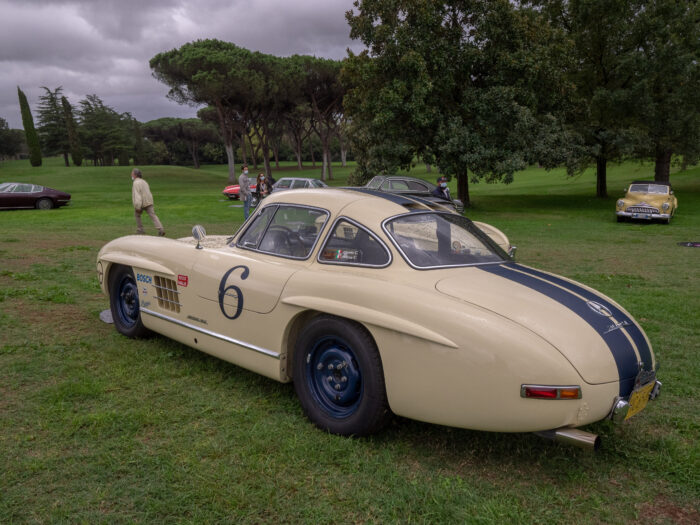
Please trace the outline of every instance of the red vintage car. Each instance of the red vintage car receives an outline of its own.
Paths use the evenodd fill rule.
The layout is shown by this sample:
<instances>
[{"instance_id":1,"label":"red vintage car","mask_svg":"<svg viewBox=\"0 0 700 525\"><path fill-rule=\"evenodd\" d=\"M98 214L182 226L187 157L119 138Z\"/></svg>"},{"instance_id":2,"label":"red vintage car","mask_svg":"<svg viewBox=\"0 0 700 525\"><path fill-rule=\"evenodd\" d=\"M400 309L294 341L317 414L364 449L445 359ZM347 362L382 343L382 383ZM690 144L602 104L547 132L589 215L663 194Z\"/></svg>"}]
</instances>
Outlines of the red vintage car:
<instances>
[{"instance_id":1,"label":"red vintage car","mask_svg":"<svg viewBox=\"0 0 700 525\"><path fill-rule=\"evenodd\" d=\"M26 208L49 209L66 205L68 204L71 198L70 194L43 186L29 183L25 183L7 182L8 183L0 183L0 209L19 209Z\"/></svg>"},{"instance_id":2,"label":"red vintage car","mask_svg":"<svg viewBox=\"0 0 700 525\"><path fill-rule=\"evenodd\" d=\"M227 197L232 200L237 200L241 197L239 195L240 191L240 187L238 183L234 185L229 185L223 190L223 194ZM254 193L257 189L257 185L254 181L250 185L250 191Z\"/></svg>"}]
</instances>

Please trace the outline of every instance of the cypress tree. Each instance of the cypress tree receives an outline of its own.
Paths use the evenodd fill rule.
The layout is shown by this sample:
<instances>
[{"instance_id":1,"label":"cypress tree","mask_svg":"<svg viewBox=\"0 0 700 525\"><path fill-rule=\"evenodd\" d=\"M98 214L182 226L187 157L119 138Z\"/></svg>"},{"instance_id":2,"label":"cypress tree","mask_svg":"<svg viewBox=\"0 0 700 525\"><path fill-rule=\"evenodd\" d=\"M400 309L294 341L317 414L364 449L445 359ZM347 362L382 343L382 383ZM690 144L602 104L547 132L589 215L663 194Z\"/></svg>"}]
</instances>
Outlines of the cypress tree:
<instances>
[{"instance_id":1,"label":"cypress tree","mask_svg":"<svg viewBox=\"0 0 700 525\"><path fill-rule=\"evenodd\" d=\"M72 107L66 97L64 95L61 100L68 136L69 147L73 163L76 166L81 166L83 158L77 125L73 115Z\"/></svg>"},{"instance_id":2,"label":"cypress tree","mask_svg":"<svg viewBox=\"0 0 700 525\"><path fill-rule=\"evenodd\" d=\"M30 162L33 167L41 166L42 162L41 152L39 138L35 128L33 119L27 99L25 95L18 86L18 94L24 130L30 157Z\"/></svg>"}]
</instances>

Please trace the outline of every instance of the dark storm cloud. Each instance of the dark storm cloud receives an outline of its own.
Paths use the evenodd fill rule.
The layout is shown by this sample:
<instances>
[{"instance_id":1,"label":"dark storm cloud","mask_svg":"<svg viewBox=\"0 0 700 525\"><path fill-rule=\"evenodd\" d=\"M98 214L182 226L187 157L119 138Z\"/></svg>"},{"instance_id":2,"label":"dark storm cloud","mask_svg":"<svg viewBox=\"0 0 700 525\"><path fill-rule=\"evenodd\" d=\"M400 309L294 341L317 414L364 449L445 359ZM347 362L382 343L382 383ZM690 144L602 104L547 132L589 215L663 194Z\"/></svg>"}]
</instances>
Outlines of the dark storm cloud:
<instances>
[{"instance_id":1,"label":"dark storm cloud","mask_svg":"<svg viewBox=\"0 0 700 525\"><path fill-rule=\"evenodd\" d=\"M350 40L344 12L352 8L352 0L197 0L0 0L0 114L13 128L22 128L16 90L18 84L25 92L35 113L42 85L52 88L63 86L64 93L75 105L88 94L97 94L104 102L120 112L130 112L141 122L165 116L184 117L194 116L197 109L176 104L166 98L168 88L152 77L148 62L156 53L169 50L198 39L215 38L231 42L249 49L277 55L307 54L336 59L344 58L348 47L358 51L361 45Z\"/></svg>"}]
</instances>

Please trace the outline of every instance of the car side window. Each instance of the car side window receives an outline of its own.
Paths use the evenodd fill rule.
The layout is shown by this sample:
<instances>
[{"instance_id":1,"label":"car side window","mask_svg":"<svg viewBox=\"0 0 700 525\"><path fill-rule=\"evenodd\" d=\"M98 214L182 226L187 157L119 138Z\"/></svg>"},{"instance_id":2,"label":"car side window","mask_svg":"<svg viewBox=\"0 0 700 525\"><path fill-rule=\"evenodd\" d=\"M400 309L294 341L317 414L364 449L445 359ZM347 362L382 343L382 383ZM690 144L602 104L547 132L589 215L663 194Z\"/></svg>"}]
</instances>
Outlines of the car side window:
<instances>
[{"instance_id":1,"label":"car side window","mask_svg":"<svg viewBox=\"0 0 700 525\"><path fill-rule=\"evenodd\" d=\"M295 189L304 188L308 185L307 181L303 180L294 180L292 183L291 189Z\"/></svg>"},{"instance_id":2,"label":"car side window","mask_svg":"<svg viewBox=\"0 0 700 525\"><path fill-rule=\"evenodd\" d=\"M11 190L15 193L30 193L32 188L32 184L17 184L13 190Z\"/></svg>"},{"instance_id":3,"label":"car side window","mask_svg":"<svg viewBox=\"0 0 700 525\"><path fill-rule=\"evenodd\" d=\"M291 183L291 179L281 179L276 185L277 190L278 189L286 189L290 188Z\"/></svg>"},{"instance_id":4,"label":"car side window","mask_svg":"<svg viewBox=\"0 0 700 525\"><path fill-rule=\"evenodd\" d=\"M43 187L38 185L32 185L31 193L37 193L42 191Z\"/></svg>"},{"instance_id":5,"label":"car side window","mask_svg":"<svg viewBox=\"0 0 700 525\"><path fill-rule=\"evenodd\" d=\"M264 233L276 209L276 206L269 206L262 209L258 215L240 238L237 244L239 247L256 249L257 248Z\"/></svg>"},{"instance_id":6,"label":"car side window","mask_svg":"<svg viewBox=\"0 0 700 525\"><path fill-rule=\"evenodd\" d=\"M408 186L411 190L420 191L429 191L429 189L427 186L416 181L408 181Z\"/></svg>"},{"instance_id":7,"label":"car side window","mask_svg":"<svg viewBox=\"0 0 700 525\"><path fill-rule=\"evenodd\" d=\"M308 258L314 247L329 215L327 211L319 209L293 205L280 205L269 208L275 208L273 213L265 224L259 243L253 244L245 244L248 231L244 234L239 245L245 248L254 249L265 253L289 258L302 259ZM257 229L257 225L253 223L249 230Z\"/></svg>"},{"instance_id":8,"label":"car side window","mask_svg":"<svg viewBox=\"0 0 700 525\"><path fill-rule=\"evenodd\" d=\"M370 231L356 222L345 219L339 219L331 231L323 248L319 254L318 259L320 263L380 267L386 267L391 261L391 256L389 251L383 243Z\"/></svg>"},{"instance_id":9,"label":"car side window","mask_svg":"<svg viewBox=\"0 0 700 525\"><path fill-rule=\"evenodd\" d=\"M392 181L391 184L391 189L396 190L408 190L409 188L408 184L404 181Z\"/></svg>"}]
</instances>

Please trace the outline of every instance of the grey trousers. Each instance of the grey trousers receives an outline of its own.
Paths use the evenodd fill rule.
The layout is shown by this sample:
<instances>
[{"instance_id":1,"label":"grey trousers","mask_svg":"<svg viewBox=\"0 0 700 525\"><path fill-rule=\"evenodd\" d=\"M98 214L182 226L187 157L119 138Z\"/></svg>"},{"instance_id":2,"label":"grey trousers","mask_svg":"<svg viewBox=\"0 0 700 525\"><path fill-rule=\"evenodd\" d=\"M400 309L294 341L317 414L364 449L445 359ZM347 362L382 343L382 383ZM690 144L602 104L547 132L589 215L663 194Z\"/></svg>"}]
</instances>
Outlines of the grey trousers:
<instances>
[{"instance_id":1,"label":"grey trousers","mask_svg":"<svg viewBox=\"0 0 700 525\"><path fill-rule=\"evenodd\" d=\"M155 213L153 204L140 209L135 209L134 211L137 227L137 233L144 233L143 222L142 224L141 216L144 210L148 214L157 230L160 232L164 231L163 227L159 219Z\"/></svg>"}]
</instances>

